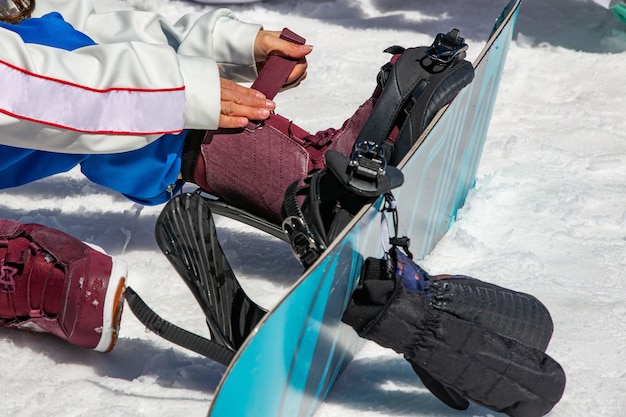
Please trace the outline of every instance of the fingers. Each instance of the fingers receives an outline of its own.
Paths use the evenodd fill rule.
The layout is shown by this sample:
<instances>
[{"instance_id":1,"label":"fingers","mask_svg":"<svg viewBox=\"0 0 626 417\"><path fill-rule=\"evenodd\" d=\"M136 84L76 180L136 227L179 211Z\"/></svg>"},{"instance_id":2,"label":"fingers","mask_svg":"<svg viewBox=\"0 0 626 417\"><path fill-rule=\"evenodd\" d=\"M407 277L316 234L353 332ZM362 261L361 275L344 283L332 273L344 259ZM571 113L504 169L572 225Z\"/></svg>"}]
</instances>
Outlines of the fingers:
<instances>
[{"instance_id":1,"label":"fingers","mask_svg":"<svg viewBox=\"0 0 626 417\"><path fill-rule=\"evenodd\" d=\"M280 91L284 91L298 86L303 81L306 79L307 75L306 71L303 72L298 74L294 69L294 71L290 76L287 81L282 87Z\"/></svg>"},{"instance_id":2,"label":"fingers","mask_svg":"<svg viewBox=\"0 0 626 417\"><path fill-rule=\"evenodd\" d=\"M307 65L306 57L314 48L310 45L300 45L280 38L280 32L272 31L265 31L261 30L257 36L255 44L255 57L260 67L266 61L269 55L276 54L298 60L298 63L287 79L285 84L283 90L295 87L306 78Z\"/></svg>"},{"instance_id":3,"label":"fingers","mask_svg":"<svg viewBox=\"0 0 626 417\"><path fill-rule=\"evenodd\" d=\"M300 45L280 38L280 32L274 31L269 31L261 30L257 36L255 43L255 57L258 62L266 60L269 55L276 54L296 59L301 59L312 52L314 46L308 45Z\"/></svg>"},{"instance_id":4,"label":"fingers","mask_svg":"<svg viewBox=\"0 0 626 417\"><path fill-rule=\"evenodd\" d=\"M221 79L221 110L218 125L222 128L239 128L244 127L252 120L264 120L268 118L275 107L274 102L266 98L262 93L225 79ZM285 83L283 90L298 86L306 77L307 63L305 58L314 48L310 45L299 45L279 38L280 32L261 30L257 36L254 47L255 59L262 65L272 53L298 60L298 62Z\"/></svg>"},{"instance_id":5,"label":"fingers","mask_svg":"<svg viewBox=\"0 0 626 417\"><path fill-rule=\"evenodd\" d=\"M224 128L236 128L245 127L250 120L264 120L268 118L275 107L274 101L268 99L260 92L240 85L227 79L221 79L221 107L219 123L219 127Z\"/></svg>"}]
</instances>

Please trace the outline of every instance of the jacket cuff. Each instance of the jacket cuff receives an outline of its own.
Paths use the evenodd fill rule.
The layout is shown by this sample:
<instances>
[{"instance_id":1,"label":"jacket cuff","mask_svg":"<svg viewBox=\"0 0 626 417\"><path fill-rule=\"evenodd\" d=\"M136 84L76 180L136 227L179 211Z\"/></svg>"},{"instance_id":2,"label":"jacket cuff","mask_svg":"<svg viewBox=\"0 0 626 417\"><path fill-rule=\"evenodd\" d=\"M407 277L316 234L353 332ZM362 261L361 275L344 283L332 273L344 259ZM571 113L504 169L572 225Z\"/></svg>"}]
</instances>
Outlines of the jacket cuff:
<instances>
[{"instance_id":1,"label":"jacket cuff","mask_svg":"<svg viewBox=\"0 0 626 417\"><path fill-rule=\"evenodd\" d=\"M179 62L181 74L184 80L186 100L186 106L184 114L185 122L185 128L190 129L197 129L214 130L218 128L219 117L220 113L220 77L217 65L213 60L205 58L189 56L179 55Z\"/></svg>"},{"instance_id":2,"label":"jacket cuff","mask_svg":"<svg viewBox=\"0 0 626 417\"><path fill-rule=\"evenodd\" d=\"M250 82L254 80L258 74L254 54L254 46L257 35L262 28L260 24L247 23L229 18L223 17L217 22L214 34L214 45L220 45L215 50L215 58L219 66L221 76L236 82Z\"/></svg>"}]
</instances>

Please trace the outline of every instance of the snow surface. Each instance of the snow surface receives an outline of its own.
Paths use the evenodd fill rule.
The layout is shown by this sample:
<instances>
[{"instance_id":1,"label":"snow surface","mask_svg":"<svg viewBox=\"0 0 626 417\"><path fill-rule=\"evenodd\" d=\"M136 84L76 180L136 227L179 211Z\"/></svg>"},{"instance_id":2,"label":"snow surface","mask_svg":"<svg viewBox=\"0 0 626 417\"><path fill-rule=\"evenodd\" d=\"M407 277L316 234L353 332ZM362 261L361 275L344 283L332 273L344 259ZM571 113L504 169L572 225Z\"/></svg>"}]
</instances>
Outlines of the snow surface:
<instances>
[{"instance_id":1,"label":"snow surface","mask_svg":"<svg viewBox=\"0 0 626 417\"><path fill-rule=\"evenodd\" d=\"M556 417L617 417L626 410L626 325L626 249L626 120L622 101L626 95L626 28L608 11L587 0L526 0L522 7L476 183L451 230L422 264L433 273L462 273L533 294L549 306L556 328L548 352L564 366L569 379L565 395L550 415ZM74 348L50 336L0 329L0 367L3 416L204 416L224 368L149 334L127 309L118 345L110 355ZM425 1L397 0L270 0L232 7L242 19L263 23L267 29L293 28L316 46L310 58L309 78L298 88L284 93L278 99L279 111L310 131L338 125L370 94L378 67L387 59L380 51L392 44L413 45L429 43L434 35L457 26L470 44L470 55L478 53L504 0L455 0ZM153 225L161 207L140 207L88 181L75 171L2 192L1 217L56 226L129 261L129 283L163 316L190 330L207 335L201 312L154 242ZM499 414L474 405L466 412L452 411L427 392L402 357L368 342L344 373L315 416L495 416ZM272 306L301 272L284 243L225 219L218 220L226 253L252 296L265 306ZM174 18L185 12L216 7L172 0L129 0L134 7L161 12Z\"/></svg>"}]
</instances>

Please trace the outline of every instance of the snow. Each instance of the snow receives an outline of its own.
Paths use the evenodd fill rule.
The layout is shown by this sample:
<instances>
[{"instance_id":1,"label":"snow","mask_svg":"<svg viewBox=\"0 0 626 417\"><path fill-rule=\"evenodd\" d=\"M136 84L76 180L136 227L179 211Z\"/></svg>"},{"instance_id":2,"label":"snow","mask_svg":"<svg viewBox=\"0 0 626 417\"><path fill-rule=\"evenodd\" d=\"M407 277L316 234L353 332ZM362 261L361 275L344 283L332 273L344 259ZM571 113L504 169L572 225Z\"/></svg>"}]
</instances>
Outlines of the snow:
<instances>
[{"instance_id":1,"label":"snow","mask_svg":"<svg viewBox=\"0 0 626 417\"><path fill-rule=\"evenodd\" d=\"M626 370L623 359L626 348L626 280L622 277L626 269L626 119L623 115L623 98L626 94L626 27L608 11L588 0L524 0L475 186L449 232L422 264L431 273L462 273L535 295L546 304L553 316L556 331L547 352L562 364L569 378L565 395L549 416L617 417L626 409ZM52 336L0 329L0 371L3 383L3 414L14 416L204 416L224 368L149 334L127 309L116 349L107 355L72 347ZM370 94L378 67L387 59L380 51L391 44L413 45L429 43L434 35L457 26L470 45L470 56L478 53L504 0L442 1L381 0L270 0L231 7L241 19L263 23L268 30L287 26L305 36L314 47L307 80L296 89L282 93L277 100L280 112L310 131L338 125ZM159 314L192 331L207 335L201 310L154 243L153 225L161 207L140 207L88 181L76 170L1 193L0 217L58 227L129 262L129 283ZM368 342L346 370L315 416L330 417L358 414L362 417L399 416L498 416L477 405L462 413L448 408L427 392L402 357ZM225 219L217 219L224 248L251 296L267 307L274 304L301 272L284 243ZM159 11L174 18L184 12L210 9L215 6L171 0L127 0L136 8Z\"/></svg>"}]
</instances>

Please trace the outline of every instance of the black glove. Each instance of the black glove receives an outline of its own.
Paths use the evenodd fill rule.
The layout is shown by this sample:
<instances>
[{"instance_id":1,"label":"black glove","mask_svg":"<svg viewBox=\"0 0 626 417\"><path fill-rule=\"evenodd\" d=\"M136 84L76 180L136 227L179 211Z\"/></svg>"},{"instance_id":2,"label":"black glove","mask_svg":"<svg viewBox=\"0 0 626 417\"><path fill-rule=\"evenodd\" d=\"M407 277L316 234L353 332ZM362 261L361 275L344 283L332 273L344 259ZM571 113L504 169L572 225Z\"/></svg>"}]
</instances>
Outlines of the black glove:
<instances>
[{"instance_id":1,"label":"black glove","mask_svg":"<svg viewBox=\"0 0 626 417\"><path fill-rule=\"evenodd\" d=\"M467 277L449 276L431 277L398 250L392 250L392 265L398 268L391 272L384 260L367 259L360 283L343 317L343 321L352 326L361 336L404 355L429 390L447 405L459 409L468 408L467 398L488 408L516 417L537 417L546 414L561 398L565 383L565 375L560 365L543 352L552 334L552 322L546 308L533 297Z\"/></svg>"},{"instance_id":2,"label":"black glove","mask_svg":"<svg viewBox=\"0 0 626 417\"><path fill-rule=\"evenodd\" d=\"M447 387L428 372L426 370L410 360L407 359L411 365L414 371L427 389L441 401L450 407L459 410L466 410L469 406L469 401L459 392L449 387Z\"/></svg>"}]
</instances>

